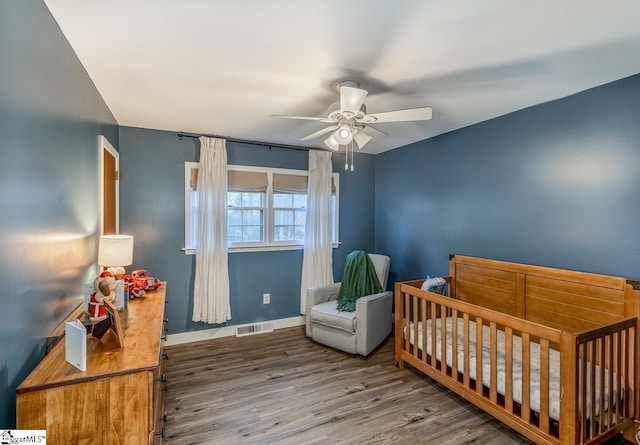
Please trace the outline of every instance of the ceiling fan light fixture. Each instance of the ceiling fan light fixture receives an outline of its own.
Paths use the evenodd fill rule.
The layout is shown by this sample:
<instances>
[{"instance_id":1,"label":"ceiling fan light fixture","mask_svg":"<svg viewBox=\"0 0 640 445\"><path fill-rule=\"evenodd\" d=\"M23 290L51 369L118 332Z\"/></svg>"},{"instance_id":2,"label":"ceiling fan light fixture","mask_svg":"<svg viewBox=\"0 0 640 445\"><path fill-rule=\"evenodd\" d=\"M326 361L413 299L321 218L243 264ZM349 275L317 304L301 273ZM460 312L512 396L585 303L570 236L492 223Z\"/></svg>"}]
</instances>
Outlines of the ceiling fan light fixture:
<instances>
[{"instance_id":1,"label":"ceiling fan light fixture","mask_svg":"<svg viewBox=\"0 0 640 445\"><path fill-rule=\"evenodd\" d=\"M339 142L335 139L334 135L332 134L331 136L324 141L325 145L330 149L334 151L338 151L340 146Z\"/></svg>"},{"instance_id":2,"label":"ceiling fan light fixture","mask_svg":"<svg viewBox=\"0 0 640 445\"><path fill-rule=\"evenodd\" d=\"M354 134L353 138L357 144L360 149L370 141L371 141L372 137L361 130Z\"/></svg>"},{"instance_id":3,"label":"ceiling fan light fixture","mask_svg":"<svg viewBox=\"0 0 640 445\"><path fill-rule=\"evenodd\" d=\"M341 145L345 145L349 143L353 140L353 132L351 128L348 124L342 124L333 134L333 136L337 142Z\"/></svg>"}]
</instances>

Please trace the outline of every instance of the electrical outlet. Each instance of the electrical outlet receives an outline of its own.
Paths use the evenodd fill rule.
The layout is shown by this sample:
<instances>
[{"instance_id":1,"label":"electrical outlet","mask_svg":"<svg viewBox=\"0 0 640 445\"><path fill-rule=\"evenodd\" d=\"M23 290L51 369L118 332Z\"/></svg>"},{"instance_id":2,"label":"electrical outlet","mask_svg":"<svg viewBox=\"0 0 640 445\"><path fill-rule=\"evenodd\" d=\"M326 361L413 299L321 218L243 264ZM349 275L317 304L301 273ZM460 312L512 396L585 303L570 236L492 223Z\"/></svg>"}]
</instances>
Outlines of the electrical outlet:
<instances>
[{"instance_id":1,"label":"electrical outlet","mask_svg":"<svg viewBox=\"0 0 640 445\"><path fill-rule=\"evenodd\" d=\"M263 296L263 304L270 304L270 293L264 293Z\"/></svg>"}]
</instances>

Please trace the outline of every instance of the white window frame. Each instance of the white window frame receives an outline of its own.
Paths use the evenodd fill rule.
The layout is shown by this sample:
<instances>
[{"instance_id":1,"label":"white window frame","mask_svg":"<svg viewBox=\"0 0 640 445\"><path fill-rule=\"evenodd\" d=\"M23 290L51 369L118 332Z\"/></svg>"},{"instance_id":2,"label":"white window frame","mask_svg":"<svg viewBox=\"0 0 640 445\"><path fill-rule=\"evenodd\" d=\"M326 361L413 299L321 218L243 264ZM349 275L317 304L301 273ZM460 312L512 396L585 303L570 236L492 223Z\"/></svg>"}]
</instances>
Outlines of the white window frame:
<instances>
[{"instance_id":1,"label":"white window frame","mask_svg":"<svg viewBox=\"0 0 640 445\"><path fill-rule=\"evenodd\" d=\"M264 241L258 242L235 242L228 245L228 253L241 252L291 250L304 249L304 241L273 241L274 220L273 191L273 174L280 174L308 176L308 171L291 169L235 165L228 165L228 171L265 172L268 177L268 187L266 193L266 211L264 225ZM186 254L195 254L196 250L191 244L191 215L190 190L191 170L198 167L198 163L186 161L185 166L185 181L184 185L185 195L185 246L184 250ZM335 199L335 208L332 227L332 241L334 249L340 245L339 236L339 173L331 173L336 188Z\"/></svg>"}]
</instances>

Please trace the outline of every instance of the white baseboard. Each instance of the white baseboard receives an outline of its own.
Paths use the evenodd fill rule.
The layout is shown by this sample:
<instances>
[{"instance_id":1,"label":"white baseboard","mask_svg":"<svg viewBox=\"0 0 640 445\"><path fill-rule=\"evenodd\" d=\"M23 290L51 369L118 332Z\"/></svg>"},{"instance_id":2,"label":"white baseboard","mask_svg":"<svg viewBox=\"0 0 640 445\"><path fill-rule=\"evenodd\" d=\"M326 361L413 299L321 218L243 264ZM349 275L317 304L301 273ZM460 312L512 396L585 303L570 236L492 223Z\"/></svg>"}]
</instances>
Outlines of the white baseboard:
<instances>
[{"instance_id":1,"label":"white baseboard","mask_svg":"<svg viewBox=\"0 0 640 445\"><path fill-rule=\"evenodd\" d=\"M200 330L168 335L164 346L170 346L194 342L224 337L235 336L236 328L245 325L236 325ZM272 323L274 330L305 325L305 316L297 316L288 318L273 320L264 320Z\"/></svg>"}]
</instances>

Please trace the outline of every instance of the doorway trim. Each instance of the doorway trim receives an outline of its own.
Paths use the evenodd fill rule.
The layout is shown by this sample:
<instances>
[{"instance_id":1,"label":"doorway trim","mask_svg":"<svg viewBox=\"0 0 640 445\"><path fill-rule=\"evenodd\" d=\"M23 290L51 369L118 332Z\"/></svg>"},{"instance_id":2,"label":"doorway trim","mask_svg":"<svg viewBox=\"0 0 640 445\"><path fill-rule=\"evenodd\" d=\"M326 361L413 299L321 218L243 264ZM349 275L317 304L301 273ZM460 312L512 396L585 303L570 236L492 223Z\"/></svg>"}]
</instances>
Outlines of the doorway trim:
<instances>
[{"instance_id":1,"label":"doorway trim","mask_svg":"<svg viewBox=\"0 0 640 445\"><path fill-rule=\"evenodd\" d=\"M104 209L105 204L104 199L104 166L105 162L104 155L105 150L109 152L115 159L115 168L119 175L119 153L108 140L105 136L99 134L98 155L99 164L98 166L99 176L99 191L100 213L100 219L99 223L100 229L100 235L104 235L104 218L105 214ZM115 182L115 213L116 233L119 233L119 176L118 177Z\"/></svg>"}]
</instances>

